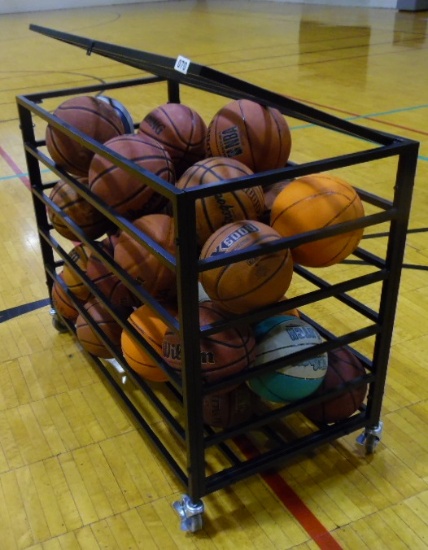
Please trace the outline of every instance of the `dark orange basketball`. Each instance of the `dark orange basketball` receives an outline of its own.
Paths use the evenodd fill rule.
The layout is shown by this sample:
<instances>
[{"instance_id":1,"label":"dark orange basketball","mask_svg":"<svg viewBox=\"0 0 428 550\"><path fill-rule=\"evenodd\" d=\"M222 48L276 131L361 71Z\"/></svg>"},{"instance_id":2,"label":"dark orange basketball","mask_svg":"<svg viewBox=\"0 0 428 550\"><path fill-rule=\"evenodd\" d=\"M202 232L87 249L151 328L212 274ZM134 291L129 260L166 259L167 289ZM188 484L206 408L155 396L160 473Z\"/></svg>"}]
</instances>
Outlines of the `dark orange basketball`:
<instances>
[{"instance_id":1,"label":"dark orange basketball","mask_svg":"<svg viewBox=\"0 0 428 550\"><path fill-rule=\"evenodd\" d=\"M129 233L122 231L114 250L114 260L140 284L156 298L167 300L176 297L176 274L147 248L139 242ZM166 214L149 214L140 218L133 222L136 228L143 233L143 237L148 236L169 253L174 255L176 249L174 227L174 219Z\"/></svg>"},{"instance_id":2,"label":"dark orange basketball","mask_svg":"<svg viewBox=\"0 0 428 550\"><path fill-rule=\"evenodd\" d=\"M157 193L144 181L137 175L121 168L97 153L92 159L89 169L89 186L91 191L111 207L115 209L117 213L133 220L141 215L159 211L167 201L161 194ZM161 178L166 182L175 185L175 171L170 157L164 146L152 138L141 134L128 134L111 139L104 144L114 152L119 154L139 167Z\"/></svg>"},{"instance_id":3,"label":"dark orange basketball","mask_svg":"<svg viewBox=\"0 0 428 550\"><path fill-rule=\"evenodd\" d=\"M207 395L203 398L203 422L213 427L228 428L248 420L253 416L257 397L255 393L250 390L246 384L242 384L228 392L215 393Z\"/></svg>"},{"instance_id":4,"label":"dark orange basketball","mask_svg":"<svg viewBox=\"0 0 428 550\"><path fill-rule=\"evenodd\" d=\"M59 181L51 190L49 197L61 210L63 214L67 216L83 230L87 237L96 239L105 233L112 225L107 218L90 203L83 198L68 182L63 181ZM61 215L56 213L52 208L47 207L48 216L53 226L59 234L66 238L74 241L79 240L75 233L68 227Z\"/></svg>"},{"instance_id":5,"label":"dark orange basketball","mask_svg":"<svg viewBox=\"0 0 428 550\"><path fill-rule=\"evenodd\" d=\"M330 423L345 419L355 413L364 401L368 387L367 382L363 384L353 387L333 398L318 404L308 407L303 410L304 414L313 421L317 423ZM365 370L361 362L354 353L347 348L342 347L328 352L328 365L326 374L320 387L312 396L316 397L332 389L338 388L343 384L351 381L365 374Z\"/></svg>"},{"instance_id":6,"label":"dark orange basketball","mask_svg":"<svg viewBox=\"0 0 428 550\"><path fill-rule=\"evenodd\" d=\"M168 377L142 345L134 338L128 330L124 329L121 336L121 344L124 357L129 366L143 378L153 381L160 382L166 381ZM160 318L158 314L147 305L143 305L135 310L129 317L128 321L157 353L162 357L162 344L164 335L168 327L166 323ZM176 309L166 307L172 315L176 315Z\"/></svg>"},{"instance_id":7,"label":"dark orange basketball","mask_svg":"<svg viewBox=\"0 0 428 550\"><path fill-rule=\"evenodd\" d=\"M64 318L74 322L78 315L78 311L62 286L60 282L54 281L52 288L52 304L54 309ZM59 275L61 279L63 275Z\"/></svg>"},{"instance_id":8,"label":"dark orange basketball","mask_svg":"<svg viewBox=\"0 0 428 550\"><path fill-rule=\"evenodd\" d=\"M131 308L138 304L137 299L124 283L120 279L117 275L113 273L112 269L95 254L91 253L88 259L86 270L86 274L96 286L112 304L125 308ZM101 243L105 252L114 257L114 248L112 248L112 242L111 237L106 237Z\"/></svg>"},{"instance_id":9,"label":"dark orange basketball","mask_svg":"<svg viewBox=\"0 0 428 550\"><path fill-rule=\"evenodd\" d=\"M325 174L313 174L296 179L286 185L274 200L271 211L270 225L283 237L289 237L341 223L355 220L364 216L364 207L356 191L349 183L338 177ZM358 245L363 235L363 229L356 229L335 236L309 242L292 249L292 254L294 262L304 266L315 267L324 267L339 263L352 253Z\"/></svg>"},{"instance_id":10,"label":"dark orange basketball","mask_svg":"<svg viewBox=\"0 0 428 550\"><path fill-rule=\"evenodd\" d=\"M62 275L65 283L72 293L78 298L83 301L86 301L89 297L91 293L89 288L85 284L81 278L66 264L64 264ZM71 249L68 253L71 259L82 271L86 272L87 265L89 256L91 252L89 248L85 245L80 243Z\"/></svg>"},{"instance_id":11,"label":"dark orange basketball","mask_svg":"<svg viewBox=\"0 0 428 550\"><path fill-rule=\"evenodd\" d=\"M293 272L293 263L290 251L286 249L239 261L201 272L200 281L206 293L214 301L223 309L232 313L239 314L276 302L283 297L290 284ZM250 220L241 220L224 226L212 234L205 243L202 249L200 257L204 259L232 252L243 251L247 248L254 246L260 248L269 243L273 243L281 238L277 231L262 222Z\"/></svg>"},{"instance_id":12,"label":"dark orange basketball","mask_svg":"<svg viewBox=\"0 0 428 550\"><path fill-rule=\"evenodd\" d=\"M87 96L79 96L65 100L53 113L67 124L82 132L92 139L102 143L124 133L126 129L119 115L112 105L95 97ZM55 163L62 167L73 175L87 177L90 162L94 154L92 151L64 133L48 124L46 131L46 144L48 151Z\"/></svg>"},{"instance_id":13,"label":"dark orange basketball","mask_svg":"<svg viewBox=\"0 0 428 550\"><path fill-rule=\"evenodd\" d=\"M178 179L185 170L196 162L205 157L205 141L207 133L207 127L201 116L192 108L186 105L178 103L166 103L157 107L147 114L141 122L138 131L142 134L147 135L155 139L161 143L169 153L175 168L176 176Z\"/></svg>"},{"instance_id":14,"label":"dark orange basketball","mask_svg":"<svg viewBox=\"0 0 428 550\"><path fill-rule=\"evenodd\" d=\"M87 313L92 318L114 348L120 349L120 339L122 331L122 327L113 317L106 308L104 304L96 298L91 298L84 306ZM76 335L83 348L91 354L101 358L111 358L113 355L104 344L94 329L80 313L76 320Z\"/></svg>"},{"instance_id":15,"label":"dark orange basketball","mask_svg":"<svg viewBox=\"0 0 428 550\"><path fill-rule=\"evenodd\" d=\"M259 219L265 210L263 189L258 186L232 191L218 192L213 195L198 199L195 203L196 215L196 227L199 246L203 244L214 231L222 226L237 220L246 219ZM181 189L185 189L201 185L244 177L253 173L247 166L235 159L229 159L222 157L212 157L198 162L188 169L177 182L176 186Z\"/></svg>"},{"instance_id":16,"label":"dark orange basketball","mask_svg":"<svg viewBox=\"0 0 428 550\"><path fill-rule=\"evenodd\" d=\"M236 159L242 162L255 172L259 172L284 167L289 157L291 149L291 133L285 117L276 109L268 107L247 99L237 99L222 107L213 118L208 126L206 149L207 156L223 156Z\"/></svg>"},{"instance_id":17,"label":"dark orange basketball","mask_svg":"<svg viewBox=\"0 0 428 550\"><path fill-rule=\"evenodd\" d=\"M200 350L201 354L201 364L203 380L207 382L214 382L250 367L254 360L255 339L251 327L242 326L224 329L214 334L201 338ZM179 334L175 330L168 329L164 336L162 348L163 356L170 366L178 372L181 372L183 367L181 359L181 343ZM212 302L206 301L199 304L199 321L201 327L219 321L225 321L230 317Z\"/></svg>"}]
</instances>

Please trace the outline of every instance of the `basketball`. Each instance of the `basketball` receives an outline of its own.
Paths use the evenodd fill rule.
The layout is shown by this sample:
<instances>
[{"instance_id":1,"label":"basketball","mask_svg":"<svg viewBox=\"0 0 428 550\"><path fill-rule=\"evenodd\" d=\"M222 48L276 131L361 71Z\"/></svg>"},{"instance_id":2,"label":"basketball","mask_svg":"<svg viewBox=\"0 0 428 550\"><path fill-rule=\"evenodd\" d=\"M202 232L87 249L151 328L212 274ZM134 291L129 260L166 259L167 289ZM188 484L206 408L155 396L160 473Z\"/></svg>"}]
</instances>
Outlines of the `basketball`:
<instances>
[{"instance_id":1,"label":"basketball","mask_svg":"<svg viewBox=\"0 0 428 550\"><path fill-rule=\"evenodd\" d=\"M124 357L128 365L137 373L142 377L148 380L156 382L162 382L167 381L168 377L158 364L145 349L131 334L128 330L124 329L121 336L121 346ZM145 304L132 312L128 319L128 321L157 353L162 357L162 346L163 338L168 326L155 311ZM177 311L167 307L171 314L175 315Z\"/></svg>"},{"instance_id":2,"label":"basketball","mask_svg":"<svg viewBox=\"0 0 428 550\"><path fill-rule=\"evenodd\" d=\"M249 387L256 393L265 400L275 402L288 402L303 398L315 392L320 386L326 374L328 361L327 352L296 363L292 363L272 372L263 374L248 380ZM256 355L254 367L265 364L276 359L285 358L289 355L321 343L323 340L317 330L308 323L294 316L272 316L253 326L256 340Z\"/></svg>"},{"instance_id":3,"label":"basketball","mask_svg":"<svg viewBox=\"0 0 428 550\"><path fill-rule=\"evenodd\" d=\"M276 109L268 107L247 99L238 99L232 101L220 109L215 115L208 126L206 145L206 156L222 156L236 159L242 162L255 172L265 171L285 167L291 151L291 133L287 122L283 115Z\"/></svg>"},{"instance_id":4,"label":"basketball","mask_svg":"<svg viewBox=\"0 0 428 550\"><path fill-rule=\"evenodd\" d=\"M93 320L111 344L113 348L119 348L122 329L121 325L115 320L106 308L104 304L96 298L92 298L84 304L84 309ZM100 358L112 358L113 354L106 347L94 329L80 313L76 320L76 335L81 345L87 352Z\"/></svg>"},{"instance_id":5,"label":"basketball","mask_svg":"<svg viewBox=\"0 0 428 550\"><path fill-rule=\"evenodd\" d=\"M296 179L284 187L273 202L270 225L284 237L290 237L313 230L319 230L337 224L355 220L364 216L364 210L363 205L355 189L347 182L335 176L324 174L314 174ZM295 263L310 267L324 267L339 263L352 253L358 245L363 235L363 229L355 229L348 232L306 243L291 250Z\"/></svg>"},{"instance_id":6,"label":"basketball","mask_svg":"<svg viewBox=\"0 0 428 550\"><path fill-rule=\"evenodd\" d=\"M97 98L109 104L116 112L119 116L122 122L124 129L124 134L134 134L134 125L133 120L128 110L119 100L103 95L99 95Z\"/></svg>"},{"instance_id":7,"label":"basketball","mask_svg":"<svg viewBox=\"0 0 428 550\"><path fill-rule=\"evenodd\" d=\"M196 218L196 228L198 239L198 243L201 247L209 236L218 228L234 221L244 219L259 219L265 211L263 188L258 186L225 192L218 191L213 195L195 200ZM176 183L177 188L184 189L216 182L248 176L253 173L249 168L239 161L222 157L214 157L199 161L189 168Z\"/></svg>"},{"instance_id":8,"label":"basketball","mask_svg":"<svg viewBox=\"0 0 428 550\"><path fill-rule=\"evenodd\" d=\"M158 257L142 244L135 239L130 233L123 231L120 236L114 250L114 260L154 297L166 300L176 297L176 274L163 263ZM174 256L176 248L175 242L174 219L166 214L149 214L133 221L134 226L146 236L150 238L161 247Z\"/></svg>"},{"instance_id":9,"label":"basketball","mask_svg":"<svg viewBox=\"0 0 428 550\"><path fill-rule=\"evenodd\" d=\"M200 344L202 377L204 382L216 382L250 367L254 360L254 336L252 330L248 325L239 327L226 328L209 336L201 337ZM172 368L181 373L182 369L180 336L178 332L168 328L163 338L162 351L163 357ZM217 307L213 302L206 301L199 304L199 317L200 327L217 322L223 322L228 320L228 316ZM232 389L228 387L226 391Z\"/></svg>"},{"instance_id":10,"label":"basketball","mask_svg":"<svg viewBox=\"0 0 428 550\"><path fill-rule=\"evenodd\" d=\"M55 280L52 287L51 300L52 298L52 305L56 312L61 316L66 319L74 322L76 319L79 313L67 293L59 282ZM62 275L58 276L62 279Z\"/></svg>"},{"instance_id":11,"label":"basketball","mask_svg":"<svg viewBox=\"0 0 428 550\"><path fill-rule=\"evenodd\" d=\"M246 384L242 384L228 392L210 394L203 397L203 419L204 423L213 427L228 428L249 420L253 415L256 396L248 387Z\"/></svg>"},{"instance_id":12,"label":"basketball","mask_svg":"<svg viewBox=\"0 0 428 550\"><path fill-rule=\"evenodd\" d=\"M86 270L86 274L96 286L100 292L104 294L106 300L109 300L113 305L125 308L131 308L137 305L137 299L124 283L120 279L117 275L113 273L112 269L95 254L91 253L88 259ZM111 238L107 237L100 242L103 248L113 259L114 255Z\"/></svg>"},{"instance_id":13,"label":"basketball","mask_svg":"<svg viewBox=\"0 0 428 550\"><path fill-rule=\"evenodd\" d=\"M301 411L310 419L316 423L332 423L347 418L356 412L364 401L368 389L367 382L363 384L349 388L343 393L333 398L315 405L310 406ZM347 348L341 347L328 352L328 365L326 375L314 396L321 395L331 389L339 388L342 384L352 381L366 373L361 361Z\"/></svg>"},{"instance_id":14,"label":"basketball","mask_svg":"<svg viewBox=\"0 0 428 550\"><path fill-rule=\"evenodd\" d=\"M166 103L157 107L147 114L139 125L138 132L151 137L160 142L168 152L174 165L177 178L189 167L205 157L205 141L207 133L207 126L201 116L193 109L184 104L176 103Z\"/></svg>"},{"instance_id":15,"label":"basketball","mask_svg":"<svg viewBox=\"0 0 428 550\"><path fill-rule=\"evenodd\" d=\"M67 182L63 181L58 181L51 190L49 197L55 205L61 209L63 214L67 216L85 233L87 237L95 239L104 234L111 226L109 220L99 211L87 201ZM79 240L78 237L68 226L61 215L56 213L52 208L48 206L46 211L54 229L62 236L73 241Z\"/></svg>"},{"instance_id":16,"label":"basketball","mask_svg":"<svg viewBox=\"0 0 428 550\"><path fill-rule=\"evenodd\" d=\"M88 96L79 96L66 100L56 108L53 114L59 118L65 123L84 133L91 139L103 143L119 135L124 134L126 130L120 117L113 106L99 98ZM46 131L46 145L49 153L55 163L72 174L78 176L87 177L90 163L95 153L76 140L48 124Z\"/></svg>"},{"instance_id":17,"label":"basketball","mask_svg":"<svg viewBox=\"0 0 428 550\"><path fill-rule=\"evenodd\" d=\"M65 263L62 272L63 279L69 289L76 297L84 302L88 299L91 293L89 289L78 275ZM86 272L87 265L89 256L91 251L86 245L80 243L71 249L68 253L72 261L84 272Z\"/></svg>"},{"instance_id":18,"label":"basketball","mask_svg":"<svg viewBox=\"0 0 428 550\"><path fill-rule=\"evenodd\" d=\"M290 284L293 273L293 263L289 249L284 249L275 252L271 252L204 271L200 273L200 282L211 300L215 301L223 310L236 314L246 313L253 309L277 302L283 297ZM242 251L250 247L257 246L260 250L265 244L273 243L282 237L271 227L260 222L249 220L241 220L224 226L212 234L205 243L201 251L200 258L205 259L233 252Z\"/></svg>"},{"instance_id":19,"label":"basketball","mask_svg":"<svg viewBox=\"0 0 428 550\"><path fill-rule=\"evenodd\" d=\"M144 214L158 211L168 202L163 196L152 189L138 174L134 174L116 165L101 155L95 154L89 166L89 189L109 206L115 209L116 213L130 219L134 219ZM141 168L162 179L167 183L175 185L175 172L170 156L162 145L150 137L139 134L129 134L113 138L105 143L110 150L133 162L137 167Z\"/></svg>"}]
</instances>

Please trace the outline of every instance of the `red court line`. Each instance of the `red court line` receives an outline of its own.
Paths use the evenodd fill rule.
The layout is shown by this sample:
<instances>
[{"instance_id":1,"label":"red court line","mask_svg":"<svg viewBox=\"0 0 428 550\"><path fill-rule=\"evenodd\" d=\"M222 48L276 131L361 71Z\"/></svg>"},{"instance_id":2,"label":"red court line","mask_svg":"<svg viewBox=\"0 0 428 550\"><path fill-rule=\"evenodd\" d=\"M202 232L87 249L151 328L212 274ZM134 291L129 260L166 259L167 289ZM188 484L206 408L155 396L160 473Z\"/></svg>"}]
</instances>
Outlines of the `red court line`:
<instances>
[{"instance_id":1,"label":"red court line","mask_svg":"<svg viewBox=\"0 0 428 550\"><path fill-rule=\"evenodd\" d=\"M31 186L28 176L24 175L23 173L14 161L4 149L0 146L0 156L9 166L15 173L20 180L25 184L27 188L30 188Z\"/></svg>"},{"instance_id":2,"label":"red court line","mask_svg":"<svg viewBox=\"0 0 428 550\"><path fill-rule=\"evenodd\" d=\"M268 471L260 474L262 478L265 482L284 505L310 536L314 542L318 545L321 550L342 550L342 548L301 499L278 473L273 470ZM234 439L234 443L238 446L241 452L249 459L259 454L256 448L246 436L242 435Z\"/></svg>"}]
</instances>

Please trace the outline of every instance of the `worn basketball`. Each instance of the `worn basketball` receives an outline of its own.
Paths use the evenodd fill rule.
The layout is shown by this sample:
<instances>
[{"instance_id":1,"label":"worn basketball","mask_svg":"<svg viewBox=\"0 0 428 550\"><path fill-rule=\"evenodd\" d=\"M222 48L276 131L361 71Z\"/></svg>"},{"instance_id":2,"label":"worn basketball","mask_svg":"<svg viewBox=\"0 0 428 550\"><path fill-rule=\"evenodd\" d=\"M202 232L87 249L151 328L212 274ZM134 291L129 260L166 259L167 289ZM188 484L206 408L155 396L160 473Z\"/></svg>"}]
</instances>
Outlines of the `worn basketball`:
<instances>
[{"instance_id":1,"label":"worn basketball","mask_svg":"<svg viewBox=\"0 0 428 550\"><path fill-rule=\"evenodd\" d=\"M61 209L62 214L68 217L85 233L87 237L95 239L104 234L111 226L111 222L99 211L90 203L83 198L67 181L58 181L51 190L49 197L56 206ZM54 209L48 206L47 213L50 221L57 232L64 237L70 240L77 241L78 237L66 223L61 215L57 213Z\"/></svg>"},{"instance_id":2,"label":"worn basketball","mask_svg":"<svg viewBox=\"0 0 428 550\"><path fill-rule=\"evenodd\" d=\"M55 280L53 284L51 293L52 305L56 312L66 319L74 322L76 319L79 313L67 293L59 282ZM62 279L62 273L58 276Z\"/></svg>"},{"instance_id":3,"label":"worn basketball","mask_svg":"<svg viewBox=\"0 0 428 550\"><path fill-rule=\"evenodd\" d=\"M265 210L263 189L260 185L232 191L224 191L218 190L215 194L195 200L196 218L196 229L199 245L202 246L209 236L217 229L236 220L249 219L259 219ZM176 187L183 189L244 177L253 174L252 170L238 160L221 157L214 157L201 160L188 169L176 183Z\"/></svg>"},{"instance_id":4,"label":"worn basketball","mask_svg":"<svg viewBox=\"0 0 428 550\"><path fill-rule=\"evenodd\" d=\"M88 137L98 142L103 143L126 132L123 122L113 106L97 97L85 96L78 96L66 100L57 107L53 114L69 125L83 133ZM49 153L55 163L74 175L87 177L90 162L95 153L52 125L48 125L46 131L46 145Z\"/></svg>"},{"instance_id":5,"label":"worn basketball","mask_svg":"<svg viewBox=\"0 0 428 550\"><path fill-rule=\"evenodd\" d=\"M99 291L104 294L105 299L110 301L114 305L124 308L131 308L137 305L137 300L133 293L129 289L113 271L111 267L100 259L95 253L91 253L88 259L86 270L87 276L96 286ZM114 252L113 243L111 237L107 237L101 241L102 249L114 259Z\"/></svg>"},{"instance_id":6,"label":"worn basketball","mask_svg":"<svg viewBox=\"0 0 428 550\"><path fill-rule=\"evenodd\" d=\"M63 279L69 289L76 297L85 302L89 299L91 292L78 274L70 267L65 263L62 272ZM81 243L73 247L68 253L71 259L82 271L86 273L86 270L89 256L91 252L89 248Z\"/></svg>"},{"instance_id":7,"label":"worn basketball","mask_svg":"<svg viewBox=\"0 0 428 550\"><path fill-rule=\"evenodd\" d=\"M226 328L208 336L200 337L200 353L203 382L216 382L250 367L254 360L254 336L252 330L249 326L241 326L237 327ZM181 374L183 366L182 361L180 336L178 332L168 328L163 338L162 353L164 358L172 368ZM217 322L227 321L230 317L226 314L212 302L207 301L199 303L199 322L201 327ZM226 389L231 390L235 385Z\"/></svg>"},{"instance_id":8,"label":"worn basketball","mask_svg":"<svg viewBox=\"0 0 428 550\"><path fill-rule=\"evenodd\" d=\"M220 109L214 116L208 126L206 145L206 156L222 156L236 159L242 162L255 172L265 171L280 168L285 166L289 157L291 149L291 133L286 119L277 109L262 105L247 99L238 99L232 101Z\"/></svg>"},{"instance_id":9,"label":"worn basketball","mask_svg":"<svg viewBox=\"0 0 428 550\"><path fill-rule=\"evenodd\" d=\"M302 411L307 417L316 423L332 423L347 418L356 412L363 403L366 396L368 387L367 383L362 384L347 389L335 397L326 401L320 403L306 408ZM347 348L341 347L328 352L328 365L326 374L321 385L313 396L321 395L327 391L341 387L345 383L356 379L361 376L365 375L365 370L361 362L354 353Z\"/></svg>"},{"instance_id":10,"label":"worn basketball","mask_svg":"<svg viewBox=\"0 0 428 550\"><path fill-rule=\"evenodd\" d=\"M291 363L272 372L261 374L248 380L249 387L263 399L274 402L288 402L306 397L315 392L320 386L326 374L328 361L326 352L301 361ZM296 352L301 351L323 342L322 337L314 327L301 319L294 316L279 315L268 318L255 325L254 330L256 341L256 355L254 367L262 365L279 358L284 358Z\"/></svg>"},{"instance_id":11,"label":"worn basketball","mask_svg":"<svg viewBox=\"0 0 428 550\"><path fill-rule=\"evenodd\" d=\"M278 251L272 252L229 263L223 266L210 269L200 272L200 281L207 295L226 311L236 314L246 313L253 309L277 302L283 297L290 284L293 273L293 263L290 251L286 248ZM270 243L274 243L282 237L271 227L261 222L250 220L241 220L226 225L214 232L206 241L201 251L200 258L205 259L215 257L234 252L243 251L250 247L257 247L257 252Z\"/></svg>"},{"instance_id":12,"label":"worn basketball","mask_svg":"<svg viewBox=\"0 0 428 550\"><path fill-rule=\"evenodd\" d=\"M166 265L149 249L141 243L129 233L122 231L114 250L114 260L132 277L156 298L167 300L176 297L176 273ZM166 214L148 214L134 221L133 225L140 231L143 239L148 237L156 243L162 249L175 256L176 247L174 227L174 219Z\"/></svg>"},{"instance_id":13,"label":"worn basketball","mask_svg":"<svg viewBox=\"0 0 428 550\"><path fill-rule=\"evenodd\" d=\"M254 414L256 395L248 387L245 383L227 392L215 393L209 394L203 397L203 419L204 423L213 427L228 428L249 420Z\"/></svg>"},{"instance_id":14,"label":"worn basketball","mask_svg":"<svg viewBox=\"0 0 428 550\"><path fill-rule=\"evenodd\" d=\"M168 201L160 194L154 191L150 184L138 174L133 173L120 167L100 154L95 154L90 164L88 177L90 190L109 206L115 209L116 213L130 219L135 219L146 213L158 212ZM155 175L171 185L175 185L175 171L170 157L164 146L152 138L141 134L127 134L109 140L105 144L110 150L122 156L128 161L132 161L135 166L147 172L148 177Z\"/></svg>"},{"instance_id":15,"label":"worn basketball","mask_svg":"<svg viewBox=\"0 0 428 550\"><path fill-rule=\"evenodd\" d=\"M120 339L122 331L121 325L117 322L106 308L104 304L96 298L92 298L85 303L84 308L88 314L94 321L98 327L111 344L113 348L120 349ZM80 313L76 320L76 335L80 343L85 350L91 354L101 358L110 358L114 356L105 345L93 327L86 320Z\"/></svg>"},{"instance_id":16,"label":"worn basketball","mask_svg":"<svg viewBox=\"0 0 428 550\"><path fill-rule=\"evenodd\" d=\"M155 360L139 341L132 336L129 330L124 329L121 336L121 346L124 357L128 365L137 373L144 378L151 381L160 382L166 381L168 378L167 374L161 369L156 359ZM162 348L163 338L168 326L158 314L158 313L146 305L143 305L133 311L129 317L128 321L161 358L162 356ZM172 315L176 315L176 311L171 307L166 307Z\"/></svg>"},{"instance_id":17,"label":"worn basketball","mask_svg":"<svg viewBox=\"0 0 428 550\"><path fill-rule=\"evenodd\" d=\"M138 132L151 137L160 142L168 152L174 165L177 179L189 167L205 157L205 141L207 133L207 125L199 114L192 108L186 105L179 103L166 103L157 107L148 113L143 119L139 125Z\"/></svg>"},{"instance_id":18,"label":"worn basketball","mask_svg":"<svg viewBox=\"0 0 428 550\"><path fill-rule=\"evenodd\" d=\"M341 223L356 220L364 216L364 207L355 189L349 183L338 177L326 174L314 174L296 179L285 186L274 200L271 211L270 224L282 237L292 237L309 231L318 230ZM300 265L311 267L324 267L339 263L351 254L357 247L363 235L363 228L346 232L338 235L309 242L292 249L293 260Z\"/></svg>"}]
</instances>

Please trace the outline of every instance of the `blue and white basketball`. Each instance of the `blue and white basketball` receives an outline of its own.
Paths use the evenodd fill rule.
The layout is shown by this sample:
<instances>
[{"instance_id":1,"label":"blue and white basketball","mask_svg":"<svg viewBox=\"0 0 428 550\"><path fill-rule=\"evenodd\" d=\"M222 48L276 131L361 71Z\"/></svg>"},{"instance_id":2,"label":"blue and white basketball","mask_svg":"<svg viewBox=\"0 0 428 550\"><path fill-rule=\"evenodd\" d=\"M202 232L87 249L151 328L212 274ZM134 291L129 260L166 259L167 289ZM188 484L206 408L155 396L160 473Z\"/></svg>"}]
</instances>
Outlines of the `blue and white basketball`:
<instances>
[{"instance_id":1,"label":"blue and white basketball","mask_svg":"<svg viewBox=\"0 0 428 550\"><path fill-rule=\"evenodd\" d=\"M247 381L250 388L262 398L268 401L282 403L297 400L306 397L316 391L321 384L327 372L328 360L327 353L323 353L300 362L287 365L275 371L252 378ZM318 331L308 323L297 317L285 315L277 315L264 320L254 326L256 341L256 358L253 366L262 365L279 358L284 358L284 363L289 355L323 342L322 338Z\"/></svg>"},{"instance_id":2,"label":"blue and white basketball","mask_svg":"<svg viewBox=\"0 0 428 550\"><path fill-rule=\"evenodd\" d=\"M134 128L134 124L131 116L129 112L125 106L118 100L107 96L99 95L98 99L110 104L115 110L121 119L125 130L124 134L133 134L135 129Z\"/></svg>"}]
</instances>

